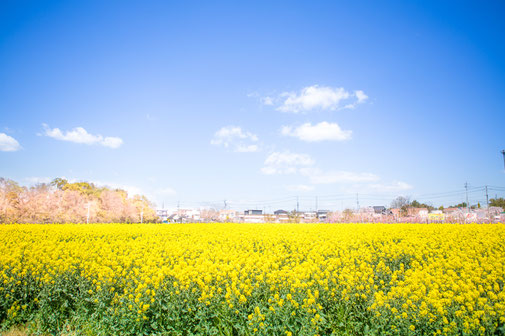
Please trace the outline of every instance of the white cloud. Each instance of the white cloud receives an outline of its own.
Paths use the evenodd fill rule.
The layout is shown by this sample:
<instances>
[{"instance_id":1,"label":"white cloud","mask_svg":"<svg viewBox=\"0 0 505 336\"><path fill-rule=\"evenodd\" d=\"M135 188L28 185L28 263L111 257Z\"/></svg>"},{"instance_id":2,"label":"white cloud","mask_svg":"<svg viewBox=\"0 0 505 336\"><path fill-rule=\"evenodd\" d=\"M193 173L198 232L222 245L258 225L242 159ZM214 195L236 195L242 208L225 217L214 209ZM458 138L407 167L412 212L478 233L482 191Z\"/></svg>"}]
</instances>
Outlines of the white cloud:
<instances>
[{"instance_id":1,"label":"white cloud","mask_svg":"<svg viewBox=\"0 0 505 336\"><path fill-rule=\"evenodd\" d=\"M273 99L272 98L267 96L268 97L265 97L261 98L261 103L265 105L274 105Z\"/></svg>"},{"instance_id":2,"label":"white cloud","mask_svg":"<svg viewBox=\"0 0 505 336\"><path fill-rule=\"evenodd\" d=\"M59 128L55 128L51 129L47 124L43 124L44 130L44 135L58 140L90 145L100 145L114 149L119 147L123 144L123 140L118 137L104 137L100 135L94 135L87 132L84 128L80 127L76 127L71 130L64 133Z\"/></svg>"},{"instance_id":3,"label":"white cloud","mask_svg":"<svg viewBox=\"0 0 505 336\"><path fill-rule=\"evenodd\" d=\"M266 175L281 174L293 174L299 172L299 167L309 167L314 164L314 160L310 156L306 154L292 153L288 151L283 152L275 152L270 154L266 159L264 163L264 167L260 170Z\"/></svg>"},{"instance_id":4,"label":"white cloud","mask_svg":"<svg viewBox=\"0 0 505 336\"><path fill-rule=\"evenodd\" d=\"M370 173L360 173L345 171L329 171L325 172L317 168L304 168L299 170L301 174L308 177L311 183L316 184L348 183L365 182L370 182L377 181L380 179L377 175Z\"/></svg>"},{"instance_id":5,"label":"white cloud","mask_svg":"<svg viewBox=\"0 0 505 336\"><path fill-rule=\"evenodd\" d=\"M228 147L228 142L237 138L240 139L249 139L253 141L257 141L258 140L257 136L249 132L246 132L241 129L241 127L235 126L227 126L223 127L215 133L214 139L212 141L216 144L223 144Z\"/></svg>"},{"instance_id":6,"label":"white cloud","mask_svg":"<svg viewBox=\"0 0 505 336\"><path fill-rule=\"evenodd\" d=\"M332 110L338 108L341 101L348 99L351 94L343 88L320 87L316 85L303 88L300 93L288 92L283 93L282 96L286 97L282 105L278 107L278 110L284 112L291 112L296 113L314 110L315 109L328 109Z\"/></svg>"},{"instance_id":7,"label":"white cloud","mask_svg":"<svg viewBox=\"0 0 505 336\"><path fill-rule=\"evenodd\" d=\"M270 97L266 97L261 100L265 105L273 105L275 101L282 101L281 105L276 109L283 112L300 113L309 112L315 110L335 110L343 108L354 108L357 104L362 103L369 98L362 90L357 90L352 93L341 87L333 87L313 85L301 89L300 92L284 92L275 100Z\"/></svg>"},{"instance_id":8,"label":"white cloud","mask_svg":"<svg viewBox=\"0 0 505 336\"><path fill-rule=\"evenodd\" d=\"M122 145L123 141L121 138L117 137L106 137L99 143L102 145L106 147L109 147L114 149L119 147Z\"/></svg>"},{"instance_id":9,"label":"white cloud","mask_svg":"<svg viewBox=\"0 0 505 336\"><path fill-rule=\"evenodd\" d=\"M369 185L370 188L377 191L384 192L395 192L409 190L413 188L413 186L412 186L407 183L400 181L399 181L387 184L381 184L383 183L377 184L373 184Z\"/></svg>"},{"instance_id":10,"label":"white cloud","mask_svg":"<svg viewBox=\"0 0 505 336\"><path fill-rule=\"evenodd\" d=\"M306 192L314 190L314 186L299 184L301 185L290 185L286 186L286 188L288 191L297 192Z\"/></svg>"},{"instance_id":11,"label":"white cloud","mask_svg":"<svg viewBox=\"0 0 505 336\"><path fill-rule=\"evenodd\" d=\"M4 133L0 133L0 151L11 152L19 150L21 147L18 141L12 137Z\"/></svg>"},{"instance_id":12,"label":"white cloud","mask_svg":"<svg viewBox=\"0 0 505 336\"><path fill-rule=\"evenodd\" d=\"M296 169L294 168L288 168L281 172L278 168L269 166L266 166L261 168L261 172L266 175L270 175L279 174L283 173L288 174L296 173Z\"/></svg>"},{"instance_id":13,"label":"white cloud","mask_svg":"<svg viewBox=\"0 0 505 336\"><path fill-rule=\"evenodd\" d=\"M284 152L275 152L270 154L265 161L264 166L261 170L263 174L269 175L278 174L299 174L308 178L311 184L355 183L375 182L381 179L377 175L370 173L360 173L345 171L324 171L314 166L316 162L307 154L292 153L288 151Z\"/></svg>"},{"instance_id":14,"label":"white cloud","mask_svg":"<svg viewBox=\"0 0 505 336\"><path fill-rule=\"evenodd\" d=\"M391 183L383 183L378 175L367 172L357 172L338 170L330 170L326 171L317 167L314 159L307 154L293 153L289 151L282 152L273 152L267 157L261 170L264 175L295 175L302 176L308 179L309 184L296 184L284 186L287 190L295 192L305 192L314 190L314 185L323 184L341 184L341 188L345 187L347 192L365 191L370 192L396 192L409 190L414 188L407 183L399 181Z\"/></svg>"},{"instance_id":15,"label":"white cloud","mask_svg":"<svg viewBox=\"0 0 505 336\"><path fill-rule=\"evenodd\" d=\"M225 126L216 132L211 142L212 145L217 145L222 146L226 148L230 148L236 152L254 152L259 151L259 146L255 144L258 140L258 137L254 134L249 132L243 131L241 127L235 126Z\"/></svg>"},{"instance_id":16,"label":"white cloud","mask_svg":"<svg viewBox=\"0 0 505 336\"><path fill-rule=\"evenodd\" d=\"M113 189L120 189L124 190L128 193L128 197L131 197L137 195L142 195L148 197L148 199L152 199L152 197L146 193L140 188L134 186L122 184L120 183L110 182L106 182L95 180L91 180L93 181L88 181L98 186L104 186ZM74 179L70 179L69 182L73 182L78 181Z\"/></svg>"},{"instance_id":17,"label":"white cloud","mask_svg":"<svg viewBox=\"0 0 505 336\"><path fill-rule=\"evenodd\" d=\"M259 151L259 147L256 145L238 145L235 147L235 151L238 152L255 152Z\"/></svg>"},{"instance_id":18,"label":"white cloud","mask_svg":"<svg viewBox=\"0 0 505 336\"><path fill-rule=\"evenodd\" d=\"M292 153L288 151L283 152L275 152L270 154L265 161L265 165L278 165L285 164L294 165L309 166L314 164L314 160L310 156L306 154Z\"/></svg>"},{"instance_id":19,"label":"white cloud","mask_svg":"<svg viewBox=\"0 0 505 336\"><path fill-rule=\"evenodd\" d=\"M311 142L315 142L328 140L337 141L342 141L350 139L353 131L347 130L342 130L337 123L331 123L324 121L314 125L310 123L305 123L298 127L286 126L281 127L281 134L285 136L289 136L296 137L303 141Z\"/></svg>"},{"instance_id":20,"label":"white cloud","mask_svg":"<svg viewBox=\"0 0 505 336\"><path fill-rule=\"evenodd\" d=\"M366 101L368 98L368 96L361 90L356 90L354 93L356 98L358 99L357 103L362 103Z\"/></svg>"},{"instance_id":21,"label":"white cloud","mask_svg":"<svg viewBox=\"0 0 505 336\"><path fill-rule=\"evenodd\" d=\"M350 109L354 109L357 105L363 103L367 100L368 100L368 96L361 90L356 90L352 96L356 98L356 100L344 106L344 108Z\"/></svg>"}]
</instances>

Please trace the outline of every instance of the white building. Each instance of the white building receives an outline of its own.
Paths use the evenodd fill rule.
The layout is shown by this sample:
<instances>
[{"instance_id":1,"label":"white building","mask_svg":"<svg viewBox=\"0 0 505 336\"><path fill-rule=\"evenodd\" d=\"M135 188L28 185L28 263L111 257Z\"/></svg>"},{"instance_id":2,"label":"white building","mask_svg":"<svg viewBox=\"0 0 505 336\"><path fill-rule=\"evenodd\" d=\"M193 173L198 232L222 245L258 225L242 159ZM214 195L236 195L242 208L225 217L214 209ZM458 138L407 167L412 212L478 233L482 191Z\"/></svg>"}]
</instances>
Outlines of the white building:
<instances>
[{"instance_id":1,"label":"white building","mask_svg":"<svg viewBox=\"0 0 505 336\"><path fill-rule=\"evenodd\" d=\"M239 219L239 215L238 211L232 210L221 210L219 211L219 215L218 217L220 222L235 222Z\"/></svg>"}]
</instances>

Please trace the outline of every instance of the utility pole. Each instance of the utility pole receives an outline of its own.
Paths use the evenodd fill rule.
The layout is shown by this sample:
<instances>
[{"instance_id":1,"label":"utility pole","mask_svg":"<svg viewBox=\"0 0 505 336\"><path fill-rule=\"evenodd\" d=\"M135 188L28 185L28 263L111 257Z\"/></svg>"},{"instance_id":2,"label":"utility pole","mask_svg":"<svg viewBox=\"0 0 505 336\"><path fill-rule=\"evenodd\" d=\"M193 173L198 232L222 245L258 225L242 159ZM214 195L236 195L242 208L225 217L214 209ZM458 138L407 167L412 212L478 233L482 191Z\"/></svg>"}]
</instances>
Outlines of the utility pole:
<instances>
[{"instance_id":1,"label":"utility pole","mask_svg":"<svg viewBox=\"0 0 505 336\"><path fill-rule=\"evenodd\" d=\"M318 211L318 198L316 195L315 200L315 208L317 214Z\"/></svg>"},{"instance_id":2,"label":"utility pole","mask_svg":"<svg viewBox=\"0 0 505 336\"><path fill-rule=\"evenodd\" d=\"M87 210L87 219L86 223L89 224L90 210L90 204L88 201Z\"/></svg>"},{"instance_id":3,"label":"utility pole","mask_svg":"<svg viewBox=\"0 0 505 336\"><path fill-rule=\"evenodd\" d=\"M470 210L468 196L468 184L466 181L464 185L466 192L466 201L468 213L470 213Z\"/></svg>"},{"instance_id":4,"label":"utility pole","mask_svg":"<svg viewBox=\"0 0 505 336\"><path fill-rule=\"evenodd\" d=\"M296 200L296 208L298 214L299 211L299 198L297 195Z\"/></svg>"},{"instance_id":5,"label":"utility pole","mask_svg":"<svg viewBox=\"0 0 505 336\"><path fill-rule=\"evenodd\" d=\"M224 202L224 208L226 211L227 205L227 201L226 200L222 201Z\"/></svg>"},{"instance_id":6,"label":"utility pole","mask_svg":"<svg viewBox=\"0 0 505 336\"><path fill-rule=\"evenodd\" d=\"M489 204L488 190L488 186L486 184L485 189L486 193L486 197L487 211L488 219L490 219Z\"/></svg>"},{"instance_id":7,"label":"utility pole","mask_svg":"<svg viewBox=\"0 0 505 336\"><path fill-rule=\"evenodd\" d=\"M358 193L356 193L356 197L357 207L358 212L360 208L359 201L359 197Z\"/></svg>"},{"instance_id":8,"label":"utility pole","mask_svg":"<svg viewBox=\"0 0 505 336\"><path fill-rule=\"evenodd\" d=\"M505 168L505 150L502 150L501 152L503 156L504 162L504 170Z\"/></svg>"}]
</instances>

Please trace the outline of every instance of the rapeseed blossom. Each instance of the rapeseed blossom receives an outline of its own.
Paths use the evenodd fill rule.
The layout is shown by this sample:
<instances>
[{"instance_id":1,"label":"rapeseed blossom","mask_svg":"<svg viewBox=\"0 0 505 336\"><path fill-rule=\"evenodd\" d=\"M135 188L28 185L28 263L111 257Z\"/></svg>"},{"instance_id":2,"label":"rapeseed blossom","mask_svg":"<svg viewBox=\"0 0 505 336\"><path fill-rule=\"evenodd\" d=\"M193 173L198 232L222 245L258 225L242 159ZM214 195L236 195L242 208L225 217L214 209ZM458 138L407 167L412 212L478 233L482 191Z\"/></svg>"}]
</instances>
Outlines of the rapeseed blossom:
<instances>
[{"instance_id":1,"label":"rapeseed blossom","mask_svg":"<svg viewBox=\"0 0 505 336\"><path fill-rule=\"evenodd\" d=\"M39 332L63 333L72 330L79 334L162 334L171 335L188 334L299 335L363 334L369 331L379 334L403 335L472 334L491 335L505 331L505 227L501 224L473 225L437 224L226 224L136 225L129 224L59 225L0 225L0 320L3 328L27 322Z\"/></svg>"}]
</instances>

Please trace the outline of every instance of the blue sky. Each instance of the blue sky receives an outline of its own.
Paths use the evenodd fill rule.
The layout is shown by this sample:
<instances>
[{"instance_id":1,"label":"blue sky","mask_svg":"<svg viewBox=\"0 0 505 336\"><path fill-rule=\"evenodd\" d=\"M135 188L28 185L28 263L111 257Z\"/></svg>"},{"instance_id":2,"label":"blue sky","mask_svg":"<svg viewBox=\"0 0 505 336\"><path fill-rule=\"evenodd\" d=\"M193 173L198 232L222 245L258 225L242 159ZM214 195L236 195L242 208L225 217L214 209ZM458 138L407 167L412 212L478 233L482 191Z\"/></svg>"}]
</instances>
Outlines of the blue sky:
<instances>
[{"instance_id":1,"label":"blue sky","mask_svg":"<svg viewBox=\"0 0 505 336\"><path fill-rule=\"evenodd\" d=\"M463 184L505 187L505 175L500 150L505 149L505 4L501 1L474 2L404 1L209 2L127 1L1 1L0 12L0 175L28 185L60 176L114 186L146 194L159 205L195 207L207 205L222 206L225 199L231 207L293 207L297 195L303 208L315 208L315 197L319 196L319 207L336 208L356 206L356 192L362 205L388 204L395 195L406 195L438 205L463 202ZM486 199L480 189L470 194L472 202ZM504 193L495 188L491 195Z\"/></svg>"}]
</instances>

